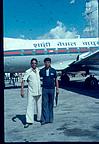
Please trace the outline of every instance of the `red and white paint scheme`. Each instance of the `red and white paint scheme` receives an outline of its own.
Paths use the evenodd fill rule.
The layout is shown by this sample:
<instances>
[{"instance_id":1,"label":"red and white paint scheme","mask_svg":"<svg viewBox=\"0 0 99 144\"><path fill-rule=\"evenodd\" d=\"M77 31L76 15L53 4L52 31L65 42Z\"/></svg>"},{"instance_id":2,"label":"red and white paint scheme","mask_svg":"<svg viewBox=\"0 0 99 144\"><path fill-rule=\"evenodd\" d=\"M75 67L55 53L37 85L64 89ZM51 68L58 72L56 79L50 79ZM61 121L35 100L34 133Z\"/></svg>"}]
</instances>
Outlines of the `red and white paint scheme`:
<instances>
[{"instance_id":1,"label":"red and white paint scheme","mask_svg":"<svg viewBox=\"0 0 99 144\"><path fill-rule=\"evenodd\" d=\"M64 69L65 68L76 59L77 55L83 53L89 52L93 52L99 49L99 39L97 38L89 38L63 39L55 39L37 40L29 40L10 38L5 38L3 39L4 43L3 45L4 47L4 72L8 73L11 72L23 72L30 67L30 61L33 57L37 58L39 62L38 65L39 67L43 66L43 61L45 57L50 57L52 60L52 65L58 70Z\"/></svg>"}]
</instances>

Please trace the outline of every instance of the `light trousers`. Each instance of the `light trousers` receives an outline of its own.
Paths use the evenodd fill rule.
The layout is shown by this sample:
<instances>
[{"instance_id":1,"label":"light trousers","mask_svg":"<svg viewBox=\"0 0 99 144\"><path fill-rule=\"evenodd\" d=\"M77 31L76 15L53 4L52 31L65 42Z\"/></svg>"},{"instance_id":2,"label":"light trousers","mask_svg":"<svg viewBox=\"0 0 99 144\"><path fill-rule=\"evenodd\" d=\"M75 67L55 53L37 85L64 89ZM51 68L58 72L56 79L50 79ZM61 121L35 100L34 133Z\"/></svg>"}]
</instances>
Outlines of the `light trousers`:
<instances>
[{"instance_id":1,"label":"light trousers","mask_svg":"<svg viewBox=\"0 0 99 144\"><path fill-rule=\"evenodd\" d=\"M37 116L37 120L41 120L41 96L36 96L28 95L27 104L26 118L26 122L29 123L34 123L34 110L36 110Z\"/></svg>"}]
</instances>

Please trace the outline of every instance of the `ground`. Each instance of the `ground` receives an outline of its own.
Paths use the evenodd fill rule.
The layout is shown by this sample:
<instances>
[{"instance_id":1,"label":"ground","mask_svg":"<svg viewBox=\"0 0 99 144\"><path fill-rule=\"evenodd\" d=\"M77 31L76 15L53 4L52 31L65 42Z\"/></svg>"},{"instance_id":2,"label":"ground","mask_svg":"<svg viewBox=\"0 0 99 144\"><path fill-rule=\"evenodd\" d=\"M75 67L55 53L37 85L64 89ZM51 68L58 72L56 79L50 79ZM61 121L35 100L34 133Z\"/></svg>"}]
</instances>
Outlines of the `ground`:
<instances>
[{"instance_id":1,"label":"ground","mask_svg":"<svg viewBox=\"0 0 99 144\"><path fill-rule=\"evenodd\" d=\"M95 89L88 89L84 88L83 84L84 83L78 80L77 80L75 81L71 81L71 85L67 87L66 86L64 87L60 86L59 91L60 89L60 93L58 99L58 103L57 108L55 105L54 108L54 122L49 124L44 125L40 126L42 125L40 123L35 121L35 123L29 127L28 128L24 128L25 115L26 111L26 104L27 100L26 93L27 88L25 88L25 96L23 99L20 95L20 87L16 88L9 88L4 90L4 141L7 142L99 142L99 88Z\"/></svg>"}]
</instances>

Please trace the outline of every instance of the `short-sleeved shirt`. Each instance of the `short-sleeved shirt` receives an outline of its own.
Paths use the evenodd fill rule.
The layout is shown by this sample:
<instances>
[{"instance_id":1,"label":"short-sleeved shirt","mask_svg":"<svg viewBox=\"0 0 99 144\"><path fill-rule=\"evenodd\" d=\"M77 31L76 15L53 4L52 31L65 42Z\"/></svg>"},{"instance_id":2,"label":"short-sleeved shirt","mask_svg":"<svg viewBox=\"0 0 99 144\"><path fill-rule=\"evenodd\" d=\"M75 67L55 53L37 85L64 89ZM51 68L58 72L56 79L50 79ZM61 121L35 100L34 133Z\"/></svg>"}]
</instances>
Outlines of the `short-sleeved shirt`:
<instances>
[{"instance_id":1,"label":"short-sleeved shirt","mask_svg":"<svg viewBox=\"0 0 99 144\"><path fill-rule=\"evenodd\" d=\"M51 67L48 69L46 69L45 67L41 69L40 72L40 76L42 79L42 83L43 81L42 86L43 88L50 89L54 89L55 87L55 81L57 77L57 74L55 69Z\"/></svg>"},{"instance_id":2,"label":"short-sleeved shirt","mask_svg":"<svg viewBox=\"0 0 99 144\"><path fill-rule=\"evenodd\" d=\"M30 69L26 70L26 71L23 77L23 80L28 82L28 94L35 96L41 95L41 91L40 78L39 72L38 68L36 68L36 72L35 73L31 67Z\"/></svg>"}]
</instances>

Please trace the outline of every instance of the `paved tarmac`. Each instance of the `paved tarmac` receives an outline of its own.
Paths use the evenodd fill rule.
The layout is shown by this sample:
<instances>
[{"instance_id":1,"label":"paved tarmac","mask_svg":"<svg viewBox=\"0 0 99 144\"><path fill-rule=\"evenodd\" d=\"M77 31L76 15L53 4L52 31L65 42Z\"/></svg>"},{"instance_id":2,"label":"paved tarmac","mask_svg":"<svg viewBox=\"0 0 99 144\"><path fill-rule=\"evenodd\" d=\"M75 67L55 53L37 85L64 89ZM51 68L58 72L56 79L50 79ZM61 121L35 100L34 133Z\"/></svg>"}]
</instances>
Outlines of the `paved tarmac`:
<instances>
[{"instance_id":1,"label":"paved tarmac","mask_svg":"<svg viewBox=\"0 0 99 144\"><path fill-rule=\"evenodd\" d=\"M25 118L26 106L27 98L26 94L27 88L25 88L25 98L21 98L20 93L20 87L16 88L10 88L10 87L4 90L4 141L7 142L99 142L99 86L97 89L91 90L84 88L83 84L84 83L78 80L76 81L71 81L71 82L70 86L66 87L60 86L60 92L57 107L54 107L54 122L52 123L41 126L41 124L40 123L35 121L35 123L29 127L28 128L24 128Z\"/></svg>"}]
</instances>

